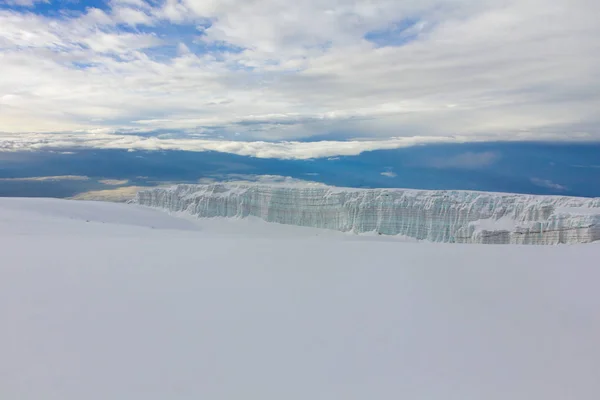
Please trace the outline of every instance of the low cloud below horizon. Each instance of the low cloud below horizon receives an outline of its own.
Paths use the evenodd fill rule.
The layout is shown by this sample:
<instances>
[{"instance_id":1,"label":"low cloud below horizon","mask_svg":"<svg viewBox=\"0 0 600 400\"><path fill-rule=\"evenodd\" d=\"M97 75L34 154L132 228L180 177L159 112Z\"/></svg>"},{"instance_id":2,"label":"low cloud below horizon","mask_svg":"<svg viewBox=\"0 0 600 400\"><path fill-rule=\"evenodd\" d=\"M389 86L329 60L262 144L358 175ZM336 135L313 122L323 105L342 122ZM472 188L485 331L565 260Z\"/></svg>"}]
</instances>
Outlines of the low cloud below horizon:
<instances>
[{"instance_id":1,"label":"low cloud below horizon","mask_svg":"<svg viewBox=\"0 0 600 400\"><path fill-rule=\"evenodd\" d=\"M333 161L337 156L354 156L368 151L397 149L428 144L457 144L490 142L489 137L398 137L377 140L317 141L281 141L277 142L259 141L242 141L218 139L143 136L102 133L40 133L14 134L0 133L0 152L39 151L46 150L67 152L78 149L106 149L136 151L153 151L176 150L198 152L212 151L266 159L305 160L330 157ZM491 165L501 157L495 152L467 153L456 156L430 159L427 164L436 168L461 168L468 169ZM516 142L497 138L494 142ZM531 141L527 136L523 136L520 141ZM548 142L559 138L547 137Z\"/></svg>"}]
</instances>

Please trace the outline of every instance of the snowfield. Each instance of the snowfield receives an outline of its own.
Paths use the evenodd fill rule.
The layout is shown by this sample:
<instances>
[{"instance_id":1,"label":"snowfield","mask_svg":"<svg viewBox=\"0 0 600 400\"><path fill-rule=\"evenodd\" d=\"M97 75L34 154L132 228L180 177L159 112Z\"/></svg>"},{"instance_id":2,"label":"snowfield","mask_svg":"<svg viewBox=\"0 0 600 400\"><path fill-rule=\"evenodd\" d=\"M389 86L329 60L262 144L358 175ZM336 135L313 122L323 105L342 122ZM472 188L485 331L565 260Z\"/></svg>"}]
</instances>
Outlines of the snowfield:
<instances>
[{"instance_id":1,"label":"snowfield","mask_svg":"<svg viewBox=\"0 0 600 400\"><path fill-rule=\"evenodd\" d=\"M394 238L368 237L254 221L225 219L191 220L134 205L42 199L0 199L0 398L12 400L110 400L249 399L264 400L399 399L422 400L596 400L600 398L600 245L532 246L504 245L492 246L403 242Z\"/></svg>"}]
</instances>

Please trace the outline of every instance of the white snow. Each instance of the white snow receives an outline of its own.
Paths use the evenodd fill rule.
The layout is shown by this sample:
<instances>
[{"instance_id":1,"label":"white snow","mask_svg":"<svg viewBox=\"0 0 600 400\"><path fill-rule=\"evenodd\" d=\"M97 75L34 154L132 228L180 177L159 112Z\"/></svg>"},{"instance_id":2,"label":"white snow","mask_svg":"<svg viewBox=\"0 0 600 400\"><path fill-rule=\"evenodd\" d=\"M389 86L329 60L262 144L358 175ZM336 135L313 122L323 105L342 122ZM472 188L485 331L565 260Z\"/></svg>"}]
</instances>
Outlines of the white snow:
<instances>
[{"instance_id":1,"label":"white snow","mask_svg":"<svg viewBox=\"0 0 600 400\"><path fill-rule=\"evenodd\" d=\"M140 191L134 201L139 204L200 217L257 217L269 222L321 228L354 233L376 232L383 235L397 235L436 242L475 243L555 244L586 243L600 240L600 199L460 191L436 191L397 189L362 189L331 187L326 185L296 182L262 183L234 183L229 182L203 185L179 185Z\"/></svg>"},{"instance_id":2,"label":"white snow","mask_svg":"<svg viewBox=\"0 0 600 400\"><path fill-rule=\"evenodd\" d=\"M600 292L599 245L544 246L487 246L404 242L246 220L221 219L203 220L184 219L133 205L41 199L0 199L0 398L24 400L241 399L279 400L334 399L489 400L597 400L600 396Z\"/></svg>"},{"instance_id":3,"label":"white snow","mask_svg":"<svg viewBox=\"0 0 600 400\"><path fill-rule=\"evenodd\" d=\"M475 228L475 231L514 231L518 228L518 224L514 219L509 216L505 216L497 219L490 218L486 219L482 219L470 222L469 225Z\"/></svg>"},{"instance_id":4,"label":"white snow","mask_svg":"<svg viewBox=\"0 0 600 400\"><path fill-rule=\"evenodd\" d=\"M596 208L580 207L567 206L563 207L557 207L555 210L555 214L574 215L597 215L598 213L598 209Z\"/></svg>"}]
</instances>

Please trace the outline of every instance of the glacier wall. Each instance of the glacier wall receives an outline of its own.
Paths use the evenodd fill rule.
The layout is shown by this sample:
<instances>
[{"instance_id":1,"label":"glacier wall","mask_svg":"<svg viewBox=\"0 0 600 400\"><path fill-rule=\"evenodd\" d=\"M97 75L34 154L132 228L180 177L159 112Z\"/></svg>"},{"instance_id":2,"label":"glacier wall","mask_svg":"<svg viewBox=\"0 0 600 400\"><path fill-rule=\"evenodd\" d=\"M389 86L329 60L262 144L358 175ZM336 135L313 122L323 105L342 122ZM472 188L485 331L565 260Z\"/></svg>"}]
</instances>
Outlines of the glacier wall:
<instances>
[{"instance_id":1,"label":"glacier wall","mask_svg":"<svg viewBox=\"0 0 600 400\"><path fill-rule=\"evenodd\" d=\"M302 184L215 183L204 185L178 185L168 188L155 188L138 192L133 203L201 217L257 217L269 222L329 229L357 233L375 232L384 235L399 235L436 242L503 244L534 244L585 243L600 240L600 199L461 191L436 191L397 189L362 189L340 188L317 184Z\"/></svg>"}]
</instances>

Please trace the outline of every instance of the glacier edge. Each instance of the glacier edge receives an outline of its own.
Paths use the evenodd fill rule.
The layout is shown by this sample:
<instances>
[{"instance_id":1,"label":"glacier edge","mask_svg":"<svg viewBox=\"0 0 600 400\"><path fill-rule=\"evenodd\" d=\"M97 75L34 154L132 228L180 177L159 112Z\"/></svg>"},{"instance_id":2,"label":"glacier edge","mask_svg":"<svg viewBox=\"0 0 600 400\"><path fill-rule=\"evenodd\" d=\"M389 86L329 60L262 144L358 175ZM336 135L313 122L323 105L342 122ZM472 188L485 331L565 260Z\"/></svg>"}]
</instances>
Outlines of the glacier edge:
<instances>
[{"instance_id":1,"label":"glacier edge","mask_svg":"<svg viewBox=\"0 0 600 400\"><path fill-rule=\"evenodd\" d=\"M544 196L466 191L395 189L359 189L334 187L318 184L213 183L202 185L182 184L167 188L154 188L138 192L133 203L201 217L244 217L253 216L271 222L357 233L375 232L384 235L398 235L435 242L501 244L560 244L587 243L600 240L600 198L583 198L560 196Z\"/></svg>"}]
</instances>

